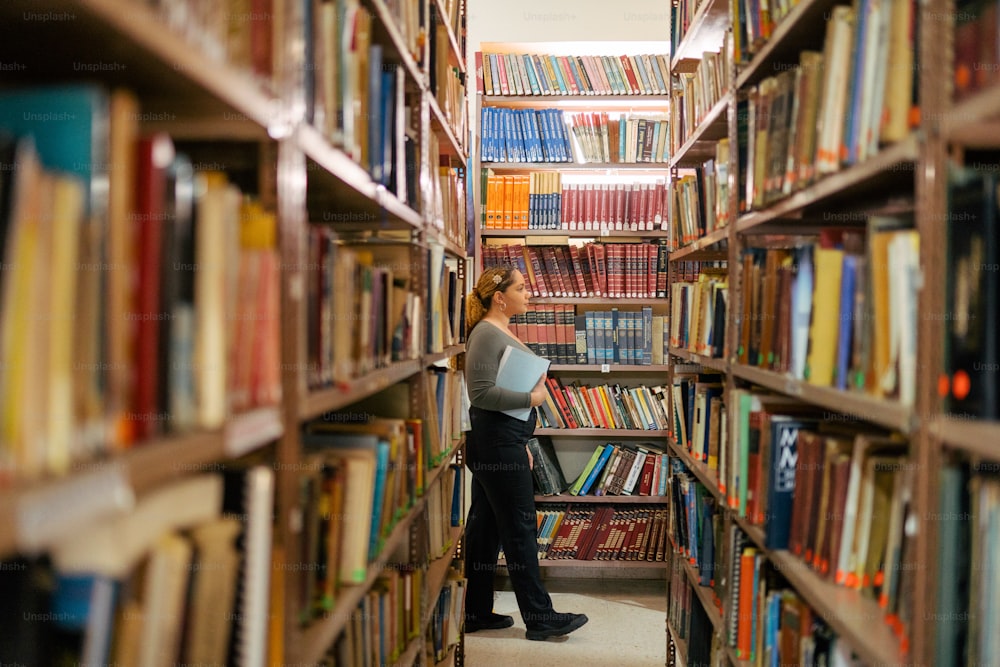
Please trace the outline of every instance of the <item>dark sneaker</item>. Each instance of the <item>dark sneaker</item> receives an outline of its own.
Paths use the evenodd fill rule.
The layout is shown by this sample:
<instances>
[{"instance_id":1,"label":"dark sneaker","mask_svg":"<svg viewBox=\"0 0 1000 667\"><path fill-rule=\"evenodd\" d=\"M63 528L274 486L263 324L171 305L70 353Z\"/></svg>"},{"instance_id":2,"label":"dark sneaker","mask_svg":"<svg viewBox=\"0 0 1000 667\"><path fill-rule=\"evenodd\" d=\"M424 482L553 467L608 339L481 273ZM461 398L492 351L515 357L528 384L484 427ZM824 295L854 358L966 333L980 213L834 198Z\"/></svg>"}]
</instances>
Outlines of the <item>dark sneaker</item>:
<instances>
[{"instance_id":1,"label":"dark sneaker","mask_svg":"<svg viewBox=\"0 0 1000 667\"><path fill-rule=\"evenodd\" d=\"M550 620L534 624L526 632L526 638L530 640L544 640L548 638L566 635L578 629L588 622L588 618L585 614L554 613Z\"/></svg>"},{"instance_id":2,"label":"dark sneaker","mask_svg":"<svg viewBox=\"0 0 1000 667\"><path fill-rule=\"evenodd\" d=\"M465 633L472 633L481 630L490 630L501 629L513 626L514 621L511 616L492 613L489 616L482 618L467 616L465 622Z\"/></svg>"}]
</instances>

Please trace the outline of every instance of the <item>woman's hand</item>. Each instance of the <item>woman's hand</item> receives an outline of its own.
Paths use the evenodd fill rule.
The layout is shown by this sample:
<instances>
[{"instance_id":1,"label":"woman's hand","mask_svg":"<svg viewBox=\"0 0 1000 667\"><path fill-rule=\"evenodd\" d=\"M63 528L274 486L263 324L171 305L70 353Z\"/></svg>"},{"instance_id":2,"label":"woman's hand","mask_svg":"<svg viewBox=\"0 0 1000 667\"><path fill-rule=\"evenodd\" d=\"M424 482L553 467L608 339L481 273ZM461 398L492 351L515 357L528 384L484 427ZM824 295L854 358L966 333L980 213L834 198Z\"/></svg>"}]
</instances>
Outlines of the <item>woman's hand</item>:
<instances>
[{"instance_id":1,"label":"woman's hand","mask_svg":"<svg viewBox=\"0 0 1000 667\"><path fill-rule=\"evenodd\" d=\"M533 456L529 447L526 444L526 450L528 458L529 466L529 470L533 470Z\"/></svg>"},{"instance_id":2,"label":"woman's hand","mask_svg":"<svg viewBox=\"0 0 1000 667\"><path fill-rule=\"evenodd\" d=\"M547 391L546 388L546 383L547 375L543 374L538 382L531 392L530 406L535 407L544 403Z\"/></svg>"}]
</instances>

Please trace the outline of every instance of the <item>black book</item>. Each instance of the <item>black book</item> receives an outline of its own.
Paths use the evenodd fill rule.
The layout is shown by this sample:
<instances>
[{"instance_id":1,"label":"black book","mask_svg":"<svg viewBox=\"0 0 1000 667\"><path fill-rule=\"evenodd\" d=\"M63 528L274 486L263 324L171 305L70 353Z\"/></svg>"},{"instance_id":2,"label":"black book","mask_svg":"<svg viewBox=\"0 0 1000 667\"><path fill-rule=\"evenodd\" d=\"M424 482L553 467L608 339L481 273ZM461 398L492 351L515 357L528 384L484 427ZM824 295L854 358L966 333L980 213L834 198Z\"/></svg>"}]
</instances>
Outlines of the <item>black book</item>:
<instances>
[{"instance_id":1,"label":"black book","mask_svg":"<svg viewBox=\"0 0 1000 667\"><path fill-rule=\"evenodd\" d=\"M532 455L534 464L532 473L535 481L536 489L540 495L558 495L567 489L569 485L566 481L550 438L546 436L531 437L526 443Z\"/></svg>"}]
</instances>

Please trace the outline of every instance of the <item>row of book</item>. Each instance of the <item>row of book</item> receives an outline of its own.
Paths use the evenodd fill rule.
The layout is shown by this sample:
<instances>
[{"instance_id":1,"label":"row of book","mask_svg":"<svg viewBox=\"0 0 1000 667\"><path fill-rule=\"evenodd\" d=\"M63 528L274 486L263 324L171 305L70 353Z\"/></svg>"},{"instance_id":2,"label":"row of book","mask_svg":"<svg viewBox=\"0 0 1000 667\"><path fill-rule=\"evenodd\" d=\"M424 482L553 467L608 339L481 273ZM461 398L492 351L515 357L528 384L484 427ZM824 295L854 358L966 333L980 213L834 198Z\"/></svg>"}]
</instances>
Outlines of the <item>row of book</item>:
<instances>
[{"instance_id":1,"label":"row of book","mask_svg":"<svg viewBox=\"0 0 1000 667\"><path fill-rule=\"evenodd\" d=\"M482 229L536 229L653 231L666 229L668 222L666 207L666 186L664 180L623 182L562 182L561 174L554 172L536 172L519 175L499 175L490 169L483 170Z\"/></svg>"},{"instance_id":2,"label":"row of book","mask_svg":"<svg viewBox=\"0 0 1000 667\"><path fill-rule=\"evenodd\" d=\"M581 112L564 116L572 132L577 150L575 161L579 163L664 163L669 161L670 144L667 138L669 126L667 118L653 113L622 113L615 118L607 112Z\"/></svg>"},{"instance_id":3,"label":"row of book","mask_svg":"<svg viewBox=\"0 0 1000 667\"><path fill-rule=\"evenodd\" d=\"M1000 486L996 473L999 464L994 460L970 464L957 461L948 461L938 473L939 494L937 506L928 520L936 521L939 547L935 577L935 663L995 664L1000 659L1000 650L996 630L1000 616L997 602L1000 597L1000 579L997 575L997 550L1000 545Z\"/></svg>"},{"instance_id":4,"label":"row of book","mask_svg":"<svg viewBox=\"0 0 1000 667\"><path fill-rule=\"evenodd\" d=\"M396 663L409 643L419 637L424 603L425 571L408 564L394 564L392 568L385 569L362 597L356 609L349 614L342 633L338 636L328 651L323 664L346 665L382 665Z\"/></svg>"},{"instance_id":5,"label":"row of book","mask_svg":"<svg viewBox=\"0 0 1000 667\"><path fill-rule=\"evenodd\" d=\"M413 146L407 147L407 127L412 121L405 99L406 69L390 60L392 55L374 39L379 20L357 0L318 1L305 3L305 56L307 64L304 82L306 121L313 124L328 141L339 147L367 171L375 182L384 185L401 199L415 205L416 201L408 198L408 182L416 176L408 174L408 154L415 154ZM406 22L418 20L414 10Z\"/></svg>"},{"instance_id":6,"label":"row of book","mask_svg":"<svg viewBox=\"0 0 1000 667\"><path fill-rule=\"evenodd\" d=\"M452 167L445 164L450 159L442 156L442 163L430 180L430 191L425 210L427 220L437 229L444 233L445 237L464 249L467 244L469 229L467 214L466 174L464 168ZM431 155L437 155L438 141L432 136L427 138L431 146Z\"/></svg>"},{"instance_id":7,"label":"row of book","mask_svg":"<svg viewBox=\"0 0 1000 667\"><path fill-rule=\"evenodd\" d=\"M510 317L510 327L522 342L538 355L549 359L555 364L608 364L639 365L662 364L668 352L665 335L665 316L652 314L652 307L645 307L640 311L629 311L614 309L607 311L587 311L577 314L574 306L567 304L532 304L526 313Z\"/></svg>"},{"instance_id":8,"label":"row of book","mask_svg":"<svg viewBox=\"0 0 1000 667\"><path fill-rule=\"evenodd\" d=\"M455 573L451 573L442 589L434 606L426 639L426 644L428 648L427 655L433 655L438 663L444 661L448 655L462 640L462 631L464 620L465 588L465 580Z\"/></svg>"},{"instance_id":9,"label":"row of book","mask_svg":"<svg viewBox=\"0 0 1000 667\"><path fill-rule=\"evenodd\" d=\"M508 264L517 267L523 275L532 296L577 298L596 297L625 298L663 298L666 294L667 246L662 243L600 243L594 242L557 246L522 245L519 239L491 239L489 244L483 246L483 266L487 267Z\"/></svg>"},{"instance_id":10,"label":"row of book","mask_svg":"<svg viewBox=\"0 0 1000 667\"><path fill-rule=\"evenodd\" d=\"M480 144L482 162L515 163L575 163L579 164L664 163L669 160L668 121L660 114L629 112L613 118L606 112L589 112L571 113L558 109L518 109L484 106L481 113Z\"/></svg>"},{"instance_id":11,"label":"row of book","mask_svg":"<svg viewBox=\"0 0 1000 667\"><path fill-rule=\"evenodd\" d=\"M272 580L272 520L274 497L274 471L271 467L260 466L189 476L144 494L127 513L75 526L60 536L46 558L20 558L0 564L0 584L5 602L0 611L6 629L0 638L0 658L4 663L30 665L79 664L151 664L160 660L169 664L265 664L270 646L280 642L280 622L269 621L269 597L276 582Z\"/></svg>"},{"instance_id":12,"label":"row of book","mask_svg":"<svg viewBox=\"0 0 1000 667\"><path fill-rule=\"evenodd\" d=\"M684 559L672 554L667 558L669 562L667 599L668 603L666 612L668 629L676 638L672 643L676 646L686 646L686 664L695 665L711 665L726 664L724 637L716 632L700 599L693 587L686 572ZM684 644L677 644L678 639Z\"/></svg>"},{"instance_id":13,"label":"row of book","mask_svg":"<svg viewBox=\"0 0 1000 667\"><path fill-rule=\"evenodd\" d=\"M223 2L206 4L192 0L154 0L146 3L157 15L159 22L189 42L205 56L217 62L223 62L254 75L266 85L270 85L274 72L276 43L280 41L280 35L276 36L276 27L281 23L275 21L277 9L274 0L227 0Z\"/></svg>"},{"instance_id":14,"label":"row of book","mask_svg":"<svg viewBox=\"0 0 1000 667\"><path fill-rule=\"evenodd\" d=\"M426 419L372 417L366 412L333 413L305 425L302 439L306 451L301 464L300 497L305 512L301 551L304 566L299 619L305 625L333 609L344 586L365 582L370 562L378 557L390 532L420 496L428 495L429 516L434 524L427 527L427 553L439 553L448 541L449 526L460 524L461 468L447 471L442 482L427 488L427 475L448 455L453 444L451 434L442 434L441 425L450 421L450 415L441 412L451 401L436 399ZM443 517L451 517L448 522L436 523ZM451 406L452 415L459 411Z\"/></svg>"},{"instance_id":15,"label":"row of book","mask_svg":"<svg viewBox=\"0 0 1000 667\"><path fill-rule=\"evenodd\" d=\"M717 574L721 576L722 527L723 523L721 509L716 506L715 498L684 465L678 457L670 456L664 460L665 492L670 508L668 530L668 535L675 552L689 562L696 572L699 585L715 589Z\"/></svg>"},{"instance_id":16,"label":"row of book","mask_svg":"<svg viewBox=\"0 0 1000 667\"><path fill-rule=\"evenodd\" d=\"M728 306L728 276L725 270L708 268L702 271L696 281L676 281L671 284L671 310L668 335L670 345L708 357L719 358L724 356Z\"/></svg>"},{"instance_id":17,"label":"row of book","mask_svg":"<svg viewBox=\"0 0 1000 667\"><path fill-rule=\"evenodd\" d=\"M998 339L997 302L1000 297L1000 247L998 243L998 181L996 165L960 166L952 163L949 169L947 229L947 284L944 315L945 350L943 374L939 381L939 393L945 401L945 409L954 414L986 419L1000 419L1000 343Z\"/></svg>"},{"instance_id":18,"label":"row of book","mask_svg":"<svg viewBox=\"0 0 1000 667\"><path fill-rule=\"evenodd\" d=\"M729 208L729 138L721 138L715 144L715 157L704 162L691 173L682 174L671 183L671 203L672 219L670 243L673 249L678 249L716 230L727 226L733 218Z\"/></svg>"},{"instance_id":19,"label":"row of book","mask_svg":"<svg viewBox=\"0 0 1000 667\"><path fill-rule=\"evenodd\" d=\"M597 446L580 474L567 490L570 495L583 495L606 496L611 495L664 496L666 492L666 461L665 454L648 443L633 445L610 442Z\"/></svg>"},{"instance_id":20,"label":"row of book","mask_svg":"<svg viewBox=\"0 0 1000 667\"><path fill-rule=\"evenodd\" d=\"M727 644L734 649L738 659L754 662L765 659L782 664L827 664L860 665L849 643L838 637L821 616L804 601L782 579L781 575L759 550L749 545L745 536L734 525L732 535L734 548L730 552L728 560L731 584L728 595L732 605L726 631Z\"/></svg>"},{"instance_id":21,"label":"row of book","mask_svg":"<svg viewBox=\"0 0 1000 667\"><path fill-rule=\"evenodd\" d=\"M349 380L395 361L418 358L426 337L423 299L411 288L418 277L410 273L412 249L400 246L347 245L339 242L330 227L312 225L309 230L307 277L307 358L309 362L309 385L315 388Z\"/></svg>"},{"instance_id":22,"label":"row of book","mask_svg":"<svg viewBox=\"0 0 1000 667\"><path fill-rule=\"evenodd\" d=\"M669 426L667 399L666 392L663 387L623 387L617 384L613 386L606 384L590 387L582 385L578 382L567 385L557 378L548 377L546 381L548 390L545 403L541 405L537 414L540 427L565 429L588 428L641 430L666 430Z\"/></svg>"},{"instance_id":23,"label":"row of book","mask_svg":"<svg viewBox=\"0 0 1000 667\"><path fill-rule=\"evenodd\" d=\"M954 98L956 102L964 99L976 92L990 87L996 84L1000 70L1000 54L996 47L997 25L997 3L990 1L984 2L967 0L957 4L955 15L954 60Z\"/></svg>"},{"instance_id":24,"label":"row of book","mask_svg":"<svg viewBox=\"0 0 1000 667\"><path fill-rule=\"evenodd\" d=\"M73 462L164 434L220 427L230 414L280 402L279 346L280 300L275 217L252 196L243 194L221 171L198 170L165 133L140 134L138 101L129 91L108 92L97 86L77 85L11 90L0 96L0 164L3 174L0 192L0 255L3 264L0 348L4 358L17 360L0 368L2 475L25 476L65 472Z\"/></svg>"},{"instance_id":25,"label":"row of book","mask_svg":"<svg viewBox=\"0 0 1000 667\"><path fill-rule=\"evenodd\" d=\"M860 0L852 6L835 6L828 21L824 51L802 51L798 65L764 80L748 91L747 100L737 104L740 149L741 211L764 207L826 175L874 156L881 145L902 140L910 130L913 101L913 78L918 70L913 66L914 50L911 26L915 4L910 0Z\"/></svg>"},{"instance_id":26,"label":"row of book","mask_svg":"<svg viewBox=\"0 0 1000 667\"><path fill-rule=\"evenodd\" d=\"M538 531L537 537L539 560L633 561L662 562L665 554L667 511L656 506L628 509L613 506L567 505L554 505L542 504L537 511Z\"/></svg>"},{"instance_id":27,"label":"row of book","mask_svg":"<svg viewBox=\"0 0 1000 667\"><path fill-rule=\"evenodd\" d=\"M658 54L587 56L565 56L546 54L529 54L476 52L475 56L479 90L487 95L646 95L667 94L670 84L669 56Z\"/></svg>"},{"instance_id":28,"label":"row of book","mask_svg":"<svg viewBox=\"0 0 1000 667\"><path fill-rule=\"evenodd\" d=\"M914 466L907 459L907 442L896 435L829 421L829 414L784 398L737 390L725 400L732 406L731 435L719 453L718 479L730 506L738 515L763 526L767 549L787 549L825 579L858 591L881 604L887 619L902 634L898 620L908 612L910 606L902 601L907 573L905 527Z\"/></svg>"},{"instance_id":29,"label":"row of book","mask_svg":"<svg viewBox=\"0 0 1000 667\"><path fill-rule=\"evenodd\" d=\"M429 83L439 107L443 114L448 125L460 144L464 144L468 131L468 108L466 102L465 76L453 63L451 42L448 35L448 28L441 23L428 33L430 37L430 78Z\"/></svg>"},{"instance_id":30,"label":"row of book","mask_svg":"<svg viewBox=\"0 0 1000 667\"><path fill-rule=\"evenodd\" d=\"M721 50L717 52L704 52L694 72L679 73L677 85L672 93L670 110L671 118L670 126L672 130L670 148L672 152L677 153L708 114L727 93L731 84L729 78L728 43L728 32L724 37Z\"/></svg>"},{"instance_id":31,"label":"row of book","mask_svg":"<svg viewBox=\"0 0 1000 667\"><path fill-rule=\"evenodd\" d=\"M919 237L912 225L912 216L873 216L868 216L866 232L832 228L822 231L817 243L792 249L768 248L749 248L742 254L744 276L738 350L739 363L769 368L821 386L857 390L912 405L915 398L917 305L919 278Z\"/></svg>"}]
</instances>

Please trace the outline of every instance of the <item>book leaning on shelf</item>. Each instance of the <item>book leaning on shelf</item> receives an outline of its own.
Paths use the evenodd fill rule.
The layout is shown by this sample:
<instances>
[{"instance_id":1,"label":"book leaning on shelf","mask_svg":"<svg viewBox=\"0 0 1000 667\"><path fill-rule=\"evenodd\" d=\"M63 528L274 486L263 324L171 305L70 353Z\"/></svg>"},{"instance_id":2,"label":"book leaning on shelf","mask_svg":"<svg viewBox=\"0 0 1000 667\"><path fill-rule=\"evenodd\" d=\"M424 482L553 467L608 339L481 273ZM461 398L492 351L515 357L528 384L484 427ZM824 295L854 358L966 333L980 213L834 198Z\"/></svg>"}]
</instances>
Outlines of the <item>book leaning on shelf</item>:
<instances>
[{"instance_id":1,"label":"book leaning on shelf","mask_svg":"<svg viewBox=\"0 0 1000 667\"><path fill-rule=\"evenodd\" d=\"M539 436L528 439L527 445L533 457L533 466L532 470L536 493L540 495L558 495L569 487L550 438L546 436Z\"/></svg>"}]
</instances>

